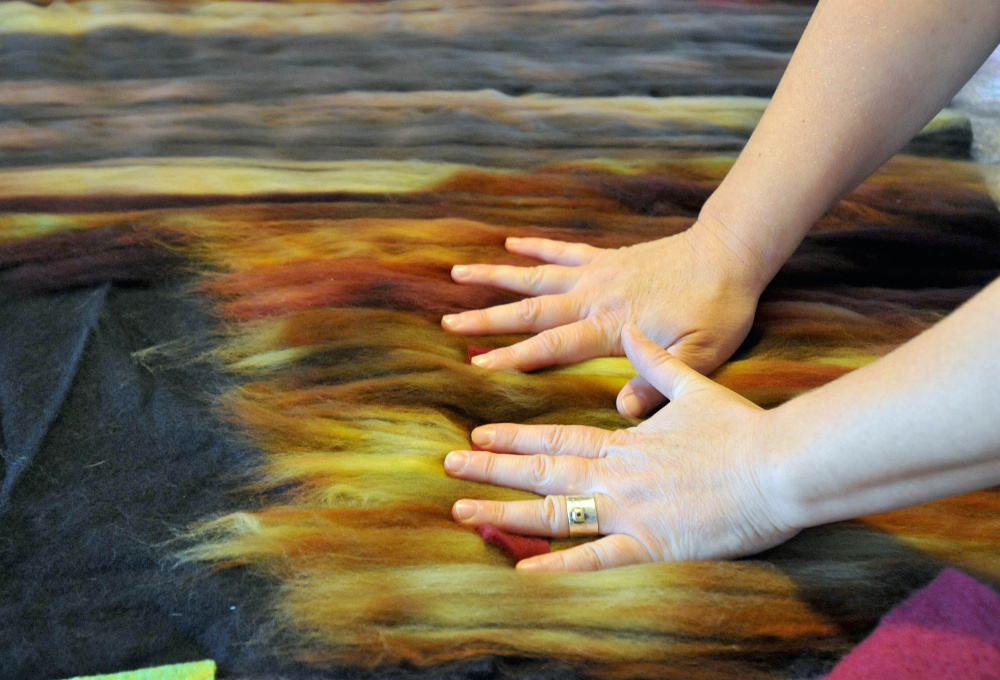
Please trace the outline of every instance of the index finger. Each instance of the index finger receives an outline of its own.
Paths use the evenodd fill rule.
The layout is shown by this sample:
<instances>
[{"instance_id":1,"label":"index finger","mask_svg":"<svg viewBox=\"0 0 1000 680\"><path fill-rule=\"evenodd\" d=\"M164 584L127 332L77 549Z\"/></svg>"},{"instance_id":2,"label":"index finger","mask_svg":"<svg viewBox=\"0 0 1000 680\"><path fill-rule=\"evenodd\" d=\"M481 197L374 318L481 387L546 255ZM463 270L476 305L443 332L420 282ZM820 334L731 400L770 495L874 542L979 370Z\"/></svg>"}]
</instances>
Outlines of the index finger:
<instances>
[{"instance_id":1,"label":"index finger","mask_svg":"<svg viewBox=\"0 0 1000 680\"><path fill-rule=\"evenodd\" d=\"M578 302L573 298L564 294L527 297L517 302L449 315L442 318L442 326L452 332L465 335L474 334L487 334L537 332L576 321L581 317Z\"/></svg>"},{"instance_id":2,"label":"index finger","mask_svg":"<svg viewBox=\"0 0 1000 680\"><path fill-rule=\"evenodd\" d=\"M509 237L505 244L506 249L510 252L530 257L550 263L567 266L576 266L589 263L601 250L585 243L574 243L534 237Z\"/></svg>"},{"instance_id":3,"label":"index finger","mask_svg":"<svg viewBox=\"0 0 1000 680\"><path fill-rule=\"evenodd\" d=\"M487 425L474 429L471 436L473 443L486 450L505 453L538 454L557 456L572 455L588 458L603 458L606 454L606 443L613 432L599 428L586 426L546 425L523 425L505 423Z\"/></svg>"}]
</instances>

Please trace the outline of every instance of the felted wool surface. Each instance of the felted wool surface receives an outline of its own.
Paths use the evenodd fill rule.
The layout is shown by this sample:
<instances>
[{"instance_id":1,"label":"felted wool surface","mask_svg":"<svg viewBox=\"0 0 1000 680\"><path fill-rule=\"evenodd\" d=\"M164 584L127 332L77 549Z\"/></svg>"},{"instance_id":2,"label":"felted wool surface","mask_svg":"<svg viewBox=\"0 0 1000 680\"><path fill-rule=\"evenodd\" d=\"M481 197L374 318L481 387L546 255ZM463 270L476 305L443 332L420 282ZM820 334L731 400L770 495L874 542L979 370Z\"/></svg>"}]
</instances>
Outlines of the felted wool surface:
<instances>
[{"instance_id":1,"label":"felted wool surface","mask_svg":"<svg viewBox=\"0 0 1000 680\"><path fill-rule=\"evenodd\" d=\"M949 569L886 616L872 635L843 659L829 676L828 680L877 679L908 680L937 679L992 680L1000 667L1000 595L966 575Z\"/></svg>"},{"instance_id":2,"label":"felted wool surface","mask_svg":"<svg viewBox=\"0 0 1000 680\"><path fill-rule=\"evenodd\" d=\"M525 494L449 479L441 461L478 424L503 420L629 426L614 410L614 394L634 374L626 359L602 359L528 374L485 372L466 363L470 346L498 346L517 337L459 338L441 331L439 315L516 299L507 292L451 285L447 270L456 262L524 262L501 249L505 236L541 235L613 248L687 229L759 116L766 97L809 13L784 3L410 3L68 3L44 8L15 3L0 7L0 100L10 116L0 138L0 428L4 465L0 533L0 677L56 678L213 657L223 677L808 677L824 672L904 597L951 564L987 582L1000 582L1000 494L990 490L805 532L780 548L740 561L645 565L591 574L517 574L502 551L450 520L450 504L459 497L516 498ZM823 218L767 291L750 339L712 378L764 406L773 406L876 359L926 328L1000 274L1000 219L985 169L964 161L969 131L962 117L946 112L903 154Z\"/></svg>"}]
</instances>

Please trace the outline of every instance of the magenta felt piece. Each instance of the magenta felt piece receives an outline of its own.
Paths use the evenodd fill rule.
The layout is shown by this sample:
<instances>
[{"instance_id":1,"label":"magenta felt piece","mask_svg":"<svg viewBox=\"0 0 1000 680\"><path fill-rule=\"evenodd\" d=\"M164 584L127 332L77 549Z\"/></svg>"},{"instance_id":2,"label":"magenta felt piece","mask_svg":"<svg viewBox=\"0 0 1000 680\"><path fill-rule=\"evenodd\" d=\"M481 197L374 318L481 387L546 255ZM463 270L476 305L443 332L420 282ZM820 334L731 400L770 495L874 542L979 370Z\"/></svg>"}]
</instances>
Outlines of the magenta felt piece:
<instances>
[{"instance_id":1,"label":"magenta felt piece","mask_svg":"<svg viewBox=\"0 0 1000 680\"><path fill-rule=\"evenodd\" d=\"M909 680L924 679L945 680L987 680L1000 678L1000 594L964 574L950 569L945 571L929 585L911 597L887 615L873 633L839 663L826 680Z\"/></svg>"}]
</instances>

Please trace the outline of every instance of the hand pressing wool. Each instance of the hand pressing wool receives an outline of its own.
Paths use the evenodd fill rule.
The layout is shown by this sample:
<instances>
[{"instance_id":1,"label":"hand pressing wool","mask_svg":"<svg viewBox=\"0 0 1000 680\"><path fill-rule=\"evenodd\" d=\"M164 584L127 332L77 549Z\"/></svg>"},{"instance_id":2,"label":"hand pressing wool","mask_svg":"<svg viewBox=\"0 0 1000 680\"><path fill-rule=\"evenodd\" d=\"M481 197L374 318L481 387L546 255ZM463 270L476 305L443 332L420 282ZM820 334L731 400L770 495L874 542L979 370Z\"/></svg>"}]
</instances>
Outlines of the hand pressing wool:
<instances>
[{"instance_id":1,"label":"hand pressing wool","mask_svg":"<svg viewBox=\"0 0 1000 680\"><path fill-rule=\"evenodd\" d=\"M707 559L751 554L776 545L806 527L912 505L1000 483L1000 389L991 377L1000 374L1000 283L996 281L938 325L876 362L770 411L763 411L703 376L731 356L748 333L760 294L820 217L907 142L943 107L1000 43L1000 4L986 0L883 2L821 0L767 110L734 166L688 231L659 240L614 250L541 239L508 239L507 250L543 261L541 266L457 265L451 273L456 283L495 286L530 296L520 302L443 317L445 329L463 334L538 332L534 337L474 358L480 368L527 370L625 352L638 372L617 397L622 415L639 416L669 399L669 404L638 427L612 432L593 428L491 424L474 431L472 440L486 451L454 451L445 461L452 476L535 492L541 500L508 502L462 499L452 508L456 521L541 536L604 536L571 549L521 560L519 568L591 570L654 560Z\"/></svg>"}]
</instances>

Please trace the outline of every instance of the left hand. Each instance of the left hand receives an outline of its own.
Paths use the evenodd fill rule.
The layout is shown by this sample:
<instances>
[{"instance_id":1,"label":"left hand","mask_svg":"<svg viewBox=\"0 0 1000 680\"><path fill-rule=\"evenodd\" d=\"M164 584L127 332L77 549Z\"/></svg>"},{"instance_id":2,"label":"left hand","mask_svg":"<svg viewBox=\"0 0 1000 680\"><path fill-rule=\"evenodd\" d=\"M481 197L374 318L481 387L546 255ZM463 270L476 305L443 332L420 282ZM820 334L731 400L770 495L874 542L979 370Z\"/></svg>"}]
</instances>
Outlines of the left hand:
<instances>
[{"instance_id":1,"label":"left hand","mask_svg":"<svg viewBox=\"0 0 1000 680\"><path fill-rule=\"evenodd\" d=\"M543 570L593 570L651 561L729 558L755 553L784 542L799 530L783 517L773 492L776 463L771 457L767 412L691 369L630 325L623 334L623 348L640 375L670 399L669 404L637 427L616 431L580 426L494 424L475 429L471 439L486 451L452 451L445 460L446 472L455 477L535 492L546 497L536 501L495 502L479 500L459 500L452 510L456 520L471 527L489 523L511 533L565 538L569 532L564 495L594 494L602 538L568 549L520 561L517 568Z\"/></svg>"},{"instance_id":2,"label":"left hand","mask_svg":"<svg viewBox=\"0 0 1000 680\"><path fill-rule=\"evenodd\" d=\"M750 330L760 294L770 277L764 276L761 257L741 244L724 223L704 215L687 230L664 238L614 249L536 238L508 238L506 250L548 263L533 268L483 264L454 266L452 274L455 283L493 286L528 295L519 302L444 316L442 325L447 331L464 335L536 332L531 338L473 357L472 363L483 368L529 371L555 364L573 363L596 357L623 355L621 331L629 322L639 325L648 336L697 371L708 374L735 352ZM634 378L619 395L619 411L637 417L664 403L664 398L641 377Z\"/></svg>"}]
</instances>

